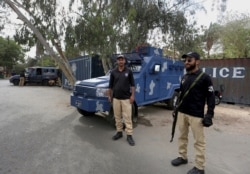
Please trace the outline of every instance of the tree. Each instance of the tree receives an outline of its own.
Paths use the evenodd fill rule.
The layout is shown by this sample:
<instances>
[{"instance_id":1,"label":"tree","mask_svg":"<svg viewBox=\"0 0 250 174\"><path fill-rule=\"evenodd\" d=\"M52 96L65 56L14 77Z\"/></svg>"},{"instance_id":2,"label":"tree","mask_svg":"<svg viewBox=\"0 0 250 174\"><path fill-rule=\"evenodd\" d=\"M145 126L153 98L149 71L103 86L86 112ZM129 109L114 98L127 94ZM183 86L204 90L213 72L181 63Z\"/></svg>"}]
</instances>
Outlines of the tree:
<instances>
[{"instance_id":1,"label":"tree","mask_svg":"<svg viewBox=\"0 0 250 174\"><path fill-rule=\"evenodd\" d=\"M30 47L36 44L37 50L37 57L41 57L44 54L49 54L55 60L56 60L66 76L72 84L75 80L64 53L61 45L64 45L63 38L64 36L66 55L69 57L84 54L97 54L101 55L105 72L109 67L110 63L108 58L113 53L130 51L137 46L149 43L149 38L153 38L154 41L152 46L158 46L157 42L154 38L166 35L165 40L168 44L169 49L177 50L173 52L182 52L191 48L198 47L199 36L197 38L197 30L191 25L187 19L187 15L192 16L197 9L202 8L195 0L176 0L172 1L164 0L138 0L134 1L128 0L113 0L79 1L74 18L69 18L68 14L64 8L58 9L58 5L56 0L47 1L41 0L3 0L0 4L3 8L5 4L11 8L25 24L16 31L15 40ZM70 7L73 7L75 0L70 0ZM159 31L156 37L153 33L156 29ZM226 3L226 0L221 1Z\"/></svg>"},{"instance_id":2,"label":"tree","mask_svg":"<svg viewBox=\"0 0 250 174\"><path fill-rule=\"evenodd\" d=\"M43 56L38 60L37 65L40 66L56 66L57 65L55 61L54 60L49 57L51 56L45 55Z\"/></svg>"},{"instance_id":3,"label":"tree","mask_svg":"<svg viewBox=\"0 0 250 174\"><path fill-rule=\"evenodd\" d=\"M18 46L14 40L10 40L9 38L5 39L2 37L0 37L0 66L7 68L4 70L8 72L7 73L14 68L12 67L17 64L17 62L23 63L24 61L24 53L21 47L19 45Z\"/></svg>"},{"instance_id":4,"label":"tree","mask_svg":"<svg viewBox=\"0 0 250 174\"><path fill-rule=\"evenodd\" d=\"M200 38L198 34L198 30L193 26L196 26L196 22L191 23L189 24L183 12L178 11L172 16L172 20L170 21L170 25L168 33L166 35L166 44L168 48L168 50L172 50L172 54L169 56L174 57L178 57L180 53L192 51L193 50L194 51L203 50L199 47L201 46L201 42Z\"/></svg>"},{"instance_id":5,"label":"tree","mask_svg":"<svg viewBox=\"0 0 250 174\"><path fill-rule=\"evenodd\" d=\"M230 13L232 14L228 14L226 18L224 18L223 25L223 27L221 31L220 39L223 46L223 52L225 57L235 58L236 57L240 58L245 57L249 57L250 55L250 27L249 22L250 24L250 18L249 14L242 14L236 13L238 14Z\"/></svg>"},{"instance_id":6,"label":"tree","mask_svg":"<svg viewBox=\"0 0 250 174\"><path fill-rule=\"evenodd\" d=\"M43 0L36 1L24 0L20 1L16 0L10 1L12 0L3 0L18 16L19 19L24 22L24 27L20 29L20 33L17 32L15 39L22 44L28 44L30 46L34 45L34 40L30 37L30 33L34 34L42 46L42 49L45 49L50 56L56 61L70 83L72 86L75 82L75 78L67 60L62 50L60 41L60 37L58 37L62 34L58 32L58 28L56 16L56 9L57 7L56 0L50 1L41 1ZM19 9L26 11L23 14ZM29 20L25 15L26 15L31 19ZM57 50L57 55L54 50L54 49ZM49 45L52 44L53 48Z\"/></svg>"},{"instance_id":7,"label":"tree","mask_svg":"<svg viewBox=\"0 0 250 174\"><path fill-rule=\"evenodd\" d=\"M117 41L118 40L117 35L118 30L119 26L117 28L114 24L114 17L111 11L111 7L109 3L107 3L103 0L99 0L94 2L92 1L81 1L82 4L79 7L80 12L78 14L76 22L75 26L71 24L68 25L65 39L66 43L66 49L68 57L70 52L72 56L72 50L76 50L77 54L84 53L91 55L94 54L99 54L101 57L102 63L104 67L106 73L110 67L110 61L109 56L116 51Z\"/></svg>"},{"instance_id":8,"label":"tree","mask_svg":"<svg viewBox=\"0 0 250 174\"><path fill-rule=\"evenodd\" d=\"M210 58L210 51L213 45L219 40L221 31L221 26L219 24L215 23L211 23L208 29L206 31L205 29L204 37L205 45L205 49L207 52L207 58Z\"/></svg>"},{"instance_id":9,"label":"tree","mask_svg":"<svg viewBox=\"0 0 250 174\"><path fill-rule=\"evenodd\" d=\"M98 0L94 1L80 1L79 10L77 13L77 20L68 25L65 39L67 54L72 55L83 53L91 54L92 53L97 53L102 56L103 64L105 65L107 55L111 55L112 53L123 52L129 52L139 46L147 44L149 39L155 40L152 36L153 30L158 29L160 35L164 33L174 38L172 42L168 42L169 47L173 45L179 51L183 51L183 47L187 50L187 46L199 45L199 43L190 44L195 40L195 32L194 25L189 25L184 13L180 12L186 7L186 8L192 5L191 1L173 1L176 3L170 4L165 1L138 0L136 1L122 0L118 1L114 0L109 1L103 0ZM156 40L152 46L158 46ZM104 67L105 71L107 71L109 67ZM75 2L71 0L72 4ZM159 37L154 35L153 35L153 37ZM73 27L72 24L76 24Z\"/></svg>"}]
</instances>

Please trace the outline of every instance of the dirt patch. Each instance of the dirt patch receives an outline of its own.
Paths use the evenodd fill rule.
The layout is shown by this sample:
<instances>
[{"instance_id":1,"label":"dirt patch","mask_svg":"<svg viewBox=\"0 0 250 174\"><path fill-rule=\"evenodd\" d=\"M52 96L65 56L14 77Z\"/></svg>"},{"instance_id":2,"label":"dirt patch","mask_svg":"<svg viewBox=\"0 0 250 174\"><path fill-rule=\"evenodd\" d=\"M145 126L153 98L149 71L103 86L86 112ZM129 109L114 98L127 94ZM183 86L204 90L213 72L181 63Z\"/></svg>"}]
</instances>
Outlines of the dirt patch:
<instances>
[{"instance_id":1,"label":"dirt patch","mask_svg":"<svg viewBox=\"0 0 250 174\"><path fill-rule=\"evenodd\" d=\"M142 117L138 117L137 125L138 124L140 124L148 127L152 127L153 126L150 120L146 118L141 116Z\"/></svg>"},{"instance_id":2,"label":"dirt patch","mask_svg":"<svg viewBox=\"0 0 250 174\"><path fill-rule=\"evenodd\" d=\"M217 131L225 131L229 133L239 133L250 134L249 128L250 126L250 108L249 106L237 105L227 104L221 103L215 107L215 113L214 118L213 120L214 124L212 128L216 130ZM149 127L154 126L171 126L173 118L172 117L172 111L167 109L164 105L160 104L155 104L153 105L145 106L139 108L139 112L138 123L139 124Z\"/></svg>"},{"instance_id":3,"label":"dirt patch","mask_svg":"<svg viewBox=\"0 0 250 174\"><path fill-rule=\"evenodd\" d=\"M250 124L250 107L248 106L237 105L225 104L221 104L217 106L216 106L215 110L214 123L214 129L218 130L219 131L227 131L233 133L239 133L250 134L249 130Z\"/></svg>"},{"instance_id":4,"label":"dirt patch","mask_svg":"<svg viewBox=\"0 0 250 174\"><path fill-rule=\"evenodd\" d=\"M169 110L167 109L165 104L162 104L159 103L151 105L140 107L139 106L139 111L138 124L139 124L150 127L153 126L168 126L172 125L172 110Z\"/></svg>"}]
</instances>

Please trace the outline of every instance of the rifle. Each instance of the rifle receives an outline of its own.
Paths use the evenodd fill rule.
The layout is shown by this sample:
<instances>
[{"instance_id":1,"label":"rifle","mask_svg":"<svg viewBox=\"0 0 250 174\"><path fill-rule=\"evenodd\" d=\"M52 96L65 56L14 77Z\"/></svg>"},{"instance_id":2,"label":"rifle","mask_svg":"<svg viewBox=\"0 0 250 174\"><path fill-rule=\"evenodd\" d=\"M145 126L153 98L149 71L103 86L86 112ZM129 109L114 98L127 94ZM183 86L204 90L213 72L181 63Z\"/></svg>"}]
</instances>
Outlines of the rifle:
<instances>
[{"instance_id":1,"label":"rifle","mask_svg":"<svg viewBox=\"0 0 250 174\"><path fill-rule=\"evenodd\" d=\"M191 89L196 83L204 73L205 72L201 72L199 75L199 77L198 75L192 84L191 84L189 88L185 93L182 98L180 102L179 102L181 94L182 93L179 93L178 98L177 100L175 109L173 113L173 117L174 119L172 125L172 130L171 137L172 135L170 142L172 142L174 137L176 124L177 123L178 111L179 108L182 103L183 100L187 95Z\"/></svg>"},{"instance_id":2,"label":"rifle","mask_svg":"<svg viewBox=\"0 0 250 174\"><path fill-rule=\"evenodd\" d=\"M170 142L172 142L174 137L176 124L177 122L178 112L178 108L179 104L178 106L180 95L180 94L179 92L178 98L176 104L176 106L172 114L173 115L173 119L172 128L171 138Z\"/></svg>"}]
</instances>

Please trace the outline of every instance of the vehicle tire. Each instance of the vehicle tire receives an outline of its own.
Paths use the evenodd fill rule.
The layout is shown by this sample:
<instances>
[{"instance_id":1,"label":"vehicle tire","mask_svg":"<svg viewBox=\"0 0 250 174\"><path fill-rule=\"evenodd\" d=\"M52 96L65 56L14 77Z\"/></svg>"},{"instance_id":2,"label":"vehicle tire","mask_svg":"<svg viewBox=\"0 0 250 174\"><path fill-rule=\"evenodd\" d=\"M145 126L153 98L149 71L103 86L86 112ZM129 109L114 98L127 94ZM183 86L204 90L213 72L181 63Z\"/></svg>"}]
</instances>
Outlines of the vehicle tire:
<instances>
[{"instance_id":1,"label":"vehicle tire","mask_svg":"<svg viewBox=\"0 0 250 174\"><path fill-rule=\"evenodd\" d=\"M81 115L86 116L92 116L96 113L94 112L90 112L77 108L77 110Z\"/></svg>"},{"instance_id":2,"label":"vehicle tire","mask_svg":"<svg viewBox=\"0 0 250 174\"><path fill-rule=\"evenodd\" d=\"M221 100L220 99L219 97L215 95L215 105L219 105Z\"/></svg>"},{"instance_id":3,"label":"vehicle tire","mask_svg":"<svg viewBox=\"0 0 250 174\"><path fill-rule=\"evenodd\" d=\"M132 121L133 123L137 123L138 117L138 112L136 104L133 104L132 107Z\"/></svg>"},{"instance_id":4,"label":"vehicle tire","mask_svg":"<svg viewBox=\"0 0 250 174\"><path fill-rule=\"evenodd\" d=\"M108 115L106 117L107 121L114 127L115 127L115 120L113 108L111 105Z\"/></svg>"},{"instance_id":5,"label":"vehicle tire","mask_svg":"<svg viewBox=\"0 0 250 174\"><path fill-rule=\"evenodd\" d=\"M42 83L43 86L48 86L49 85L48 80L43 80Z\"/></svg>"},{"instance_id":6,"label":"vehicle tire","mask_svg":"<svg viewBox=\"0 0 250 174\"><path fill-rule=\"evenodd\" d=\"M175 91L171 99L167 100L167 109L174 110L174 108L175 108L178 97L178 93L179 92Z\"/></svg>"},{"instance_id":7,"label":"vehicle tire","mask_svg":"<svg viewBox=\"0 0 250 174\"><path fill-rule=\"evenodd\" d=\"M14 81L13 79L13 84L14 86L18 86L19 84L19 80L15 79Z\"/></svg>"}]
</instances>

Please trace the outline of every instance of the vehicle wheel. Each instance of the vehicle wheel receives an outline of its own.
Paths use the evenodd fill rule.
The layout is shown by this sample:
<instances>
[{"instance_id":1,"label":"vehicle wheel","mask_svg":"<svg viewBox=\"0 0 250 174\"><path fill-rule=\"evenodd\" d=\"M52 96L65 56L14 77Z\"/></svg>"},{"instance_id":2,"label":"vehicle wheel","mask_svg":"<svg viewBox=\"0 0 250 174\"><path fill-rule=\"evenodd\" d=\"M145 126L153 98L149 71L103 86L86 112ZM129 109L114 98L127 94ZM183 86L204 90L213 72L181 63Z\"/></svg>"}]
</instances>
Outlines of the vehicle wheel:
<instances>
[{"instance_id":1,"label":"vehicle wheel","mask_svg":"<svg viewBox=\"0 0 250 174\"><path fill-rule=\"evenodd\" d=\"M115 127L115 120L113 108L111 105L108 115L106 117L107 121L114 127Z\"/></svg>"},{"instance_id":2,"label":"vehicle wheel","mask_svg":"<svg viewBox=\"0 0 250 174\"><path fill-rule=\"evenodd\" d=\"M215 105L219 105L221 100L220 99L218 96L215 96Z\"/></svg>"},{"instance_id":3,"label":"vehicle wheel","mask_svg":"<svg viewBox=\"0 0 250 174\"><path fill-rule=\"evenodd\" d=\"M48 80L43 80L42 83L43 86L48 86L49 82L48 84Z\"/></svg>"},{"instance_id":4,"label":"vehicle wheel","mask_svg":"<svg viewBox=\"0 0 250 174\"><path fill-rule=\"evenodd\" d=\"M138 117L138 115L137 112L138 114L137 107L134 103L132 106L132 121L133 123L137 123Z\"/></svg>"},{"instance_id":5,"label":"vehicle wheel","mask_svg":"<svg viewBox=\"0 0 250 174\"><path fill-rule=\"evenodd\" d=\"M77 108L77 110L81 115L86 116L92 116L96 113L94 112L90 112Z\"/></svg>"},{"instance_id":6,"label":"vehicle wheel","mask_svg":"<svg viewBox=\"0 0 250 174\"><path fill-rule=\"evenodd\" d=\"M14 86L18 86L19 84L19 80L14 80L13 82Z\"/></svg>"},{"instance_id":7,"label":"vehicle wheel","mask_svg":"<svg viewBox=\"0 0 250 174\"><path fill-rule=\"evenodd\" d=\"M175 108L178 97L178 92L175 91L171 99L167 100L167 108L171 110L175 110L173 109Z\"/></svg>"}]
</instances>

